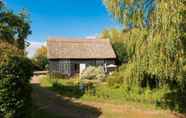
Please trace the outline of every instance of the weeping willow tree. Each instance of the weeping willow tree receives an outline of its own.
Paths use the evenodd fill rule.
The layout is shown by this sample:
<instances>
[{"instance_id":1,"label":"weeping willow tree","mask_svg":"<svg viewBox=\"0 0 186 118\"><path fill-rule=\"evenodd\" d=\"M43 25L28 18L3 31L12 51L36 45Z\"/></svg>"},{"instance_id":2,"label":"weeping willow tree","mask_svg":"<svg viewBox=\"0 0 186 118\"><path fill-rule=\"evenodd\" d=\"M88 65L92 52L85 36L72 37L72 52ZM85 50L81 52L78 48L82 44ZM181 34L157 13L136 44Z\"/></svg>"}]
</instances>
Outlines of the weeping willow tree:
<instances>
[{"instance_id":1,"label":"weeping willow tree","mask_svg":"<svg viewBox=\"0 0 186 118\"><path fill-rule=\"evenodd\" d=\"M142 79L147 75L154 78L158 78L160 81L169 80L183 80L184 76L183 71L184 49L185 35L185 27L184 23L186 6L185 0L104 0L104 3L108 9L118 21L126 27L132 28L135 30L131 30L130 35L127 41L127 44L129 48L128 50L132 55L129 62L127 69L124 73L129 79L135 79L133 78Z\"/></svg>"}]
</instances>

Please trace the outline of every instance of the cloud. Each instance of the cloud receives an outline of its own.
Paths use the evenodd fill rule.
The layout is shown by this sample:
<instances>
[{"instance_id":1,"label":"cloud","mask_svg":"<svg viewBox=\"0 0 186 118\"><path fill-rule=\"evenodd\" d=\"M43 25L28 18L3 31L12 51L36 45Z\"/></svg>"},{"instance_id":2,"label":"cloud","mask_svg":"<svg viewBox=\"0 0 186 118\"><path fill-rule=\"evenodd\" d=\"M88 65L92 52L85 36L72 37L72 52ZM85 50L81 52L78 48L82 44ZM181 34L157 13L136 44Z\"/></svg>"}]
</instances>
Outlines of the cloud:
<instances>
[{"instance_id":1,"label":"cloud","mask_svg":"<svg viewBox=\"0 0 186 118\"><path fill-rule=\"evenodd\" d=\"M84 37L87 39L96 39L98 37L98 33L96 33L96 34Z\"/></svg>"},{"instance_id":2,"label":"cloud","mask_svg":"<svg viewBox=\"0 0 186 118\"><path fill-rule=\"evenodd\" d=\"M33 57L37 49L44 45L44 43L42 42L30 42L30 46L26 48L26 52L28 53L28 57L31 58Z\"/></svg>"}]
</instances>

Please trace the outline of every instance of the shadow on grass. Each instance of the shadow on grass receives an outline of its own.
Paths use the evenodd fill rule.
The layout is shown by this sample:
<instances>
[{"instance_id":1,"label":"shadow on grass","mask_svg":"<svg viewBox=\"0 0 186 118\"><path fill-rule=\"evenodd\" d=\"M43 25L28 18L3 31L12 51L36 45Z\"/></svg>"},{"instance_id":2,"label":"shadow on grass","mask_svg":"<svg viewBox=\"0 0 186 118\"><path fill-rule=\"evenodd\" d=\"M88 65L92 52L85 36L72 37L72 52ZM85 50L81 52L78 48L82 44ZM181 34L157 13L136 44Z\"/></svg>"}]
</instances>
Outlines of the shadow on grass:
<instances>
[{"instance_id":1,"label":"shadow on grass","mask_svg":"<svg viewBox=\"0 0 186 118\"><path fill-rule=\"evenodd\" d=\"M171 90L167 93L165 93L162 99L162 101L158 102L158 104L157 105L163 108L167 108L173 111L179 112L185 114L185 118L186 116L186 82L184 81L183 81L180 83L177 82L173 80L174 81L169 81L169 88Z\"/></svg>"},{"instance_id":2,"label":"shadow on grass","mask_svg":"<svg viewBox=\"0 0 186 118\"><path fill-rule=\"evenodd\" d=\"M42 111L44 113L43 116L47 116L51 118L51 114L52 116L52 118L57 118L61 117L70 118L83 118L81 117L90 118L98 118L101 114L102 113L100 109L93 107L88 105L82 104L80 102L65 98L55 92L54 92L49 89L57 89L55 88L44 88L39 86L41 85L37 84L34 84L32 85L33 89L32 95L33 101L35 108L36 116L33 117L36 118L37 118L37 113L38 111ZM72 90L72 95L69 91L69 93L65 93L69 96L76 95L75 97L77 98L84 94L82 92L80 95L79 91L75 91L76 87L67 86L69 87L65 87L62 89ZM40 114L40 116L38 116L38 118L43 115ZM58 89L59 91L59 88ZM49 115L46 115L47 114Z\"/></svg>"},{"instance_id":3,"label":"shadow on grass","mask_svg":"<svg viewBox=\"0 0 186 118\"><path fill-rule=\"evenodd\" d=\"M55 82L52 86L52 87L47 88L58 93L64 96L68 97L79 98L83 96L84 95L84 91L82 91L80 90L78 85L64 85L56 83Z\"/></svg>"},{"instance_id":4,"label":"shadow on grass","mask_svg":"<svg viewBox=\"0 0 186 118\"><path fill-rule=\"evenodd\" d=\"M176 88L178 89L175 89L168 93L164 95L163 100L163 102L159 105L164 108L168 108L173 111L177 111L181 113L186 113L186 89L180 90L182 89Z\"/></svg>"}]
</instances>

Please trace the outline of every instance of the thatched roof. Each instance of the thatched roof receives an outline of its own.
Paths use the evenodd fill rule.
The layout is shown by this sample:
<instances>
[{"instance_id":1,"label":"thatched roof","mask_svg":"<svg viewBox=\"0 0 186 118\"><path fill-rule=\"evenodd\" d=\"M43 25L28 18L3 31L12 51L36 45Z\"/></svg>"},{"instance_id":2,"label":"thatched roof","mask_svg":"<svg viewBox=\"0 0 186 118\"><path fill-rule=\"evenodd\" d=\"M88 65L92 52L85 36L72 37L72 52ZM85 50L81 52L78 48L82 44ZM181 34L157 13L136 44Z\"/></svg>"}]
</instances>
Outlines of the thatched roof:
<instances>
[{"instance_id":1,"label":"thatched roof","mask_svg":"<svg viewBox=\"0 0 186 118\"><path fill-rule=\"evenodd\" d=\"M51 59L115 59L116 57L116 56L109 41L110 40L104 39L62 39L50 38L47 43L48 49L48 58Z\"/></svg>"}]
</instances>

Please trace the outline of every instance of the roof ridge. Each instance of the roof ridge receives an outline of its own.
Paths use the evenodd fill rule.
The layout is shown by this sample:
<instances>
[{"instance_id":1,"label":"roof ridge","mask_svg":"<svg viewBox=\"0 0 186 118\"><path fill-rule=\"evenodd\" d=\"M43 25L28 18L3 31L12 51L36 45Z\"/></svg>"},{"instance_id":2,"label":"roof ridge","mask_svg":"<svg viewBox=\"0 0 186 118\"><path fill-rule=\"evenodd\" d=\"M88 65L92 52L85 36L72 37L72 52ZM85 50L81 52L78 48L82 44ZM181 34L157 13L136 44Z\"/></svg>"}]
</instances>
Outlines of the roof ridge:
<instances>
[{"instance_id":1,"label":"roof ridge","mask_svg":"<svg viewBox=\"0 0 186 118\"><path fill-rule=\"evenodd\" d=\"M59 39L54 38L50 38L49 40L48 38L48 42L63 42L72 43L76 43L81 42L79 43L90 42L100 42L98 43L103 42L109 42L109 40L108 39L100 38L93 39L89 39L83 38L85 39L81 38L83 39L64 39L60 38L62 39L58 38Z\"/></svg>"}]
</instances>

